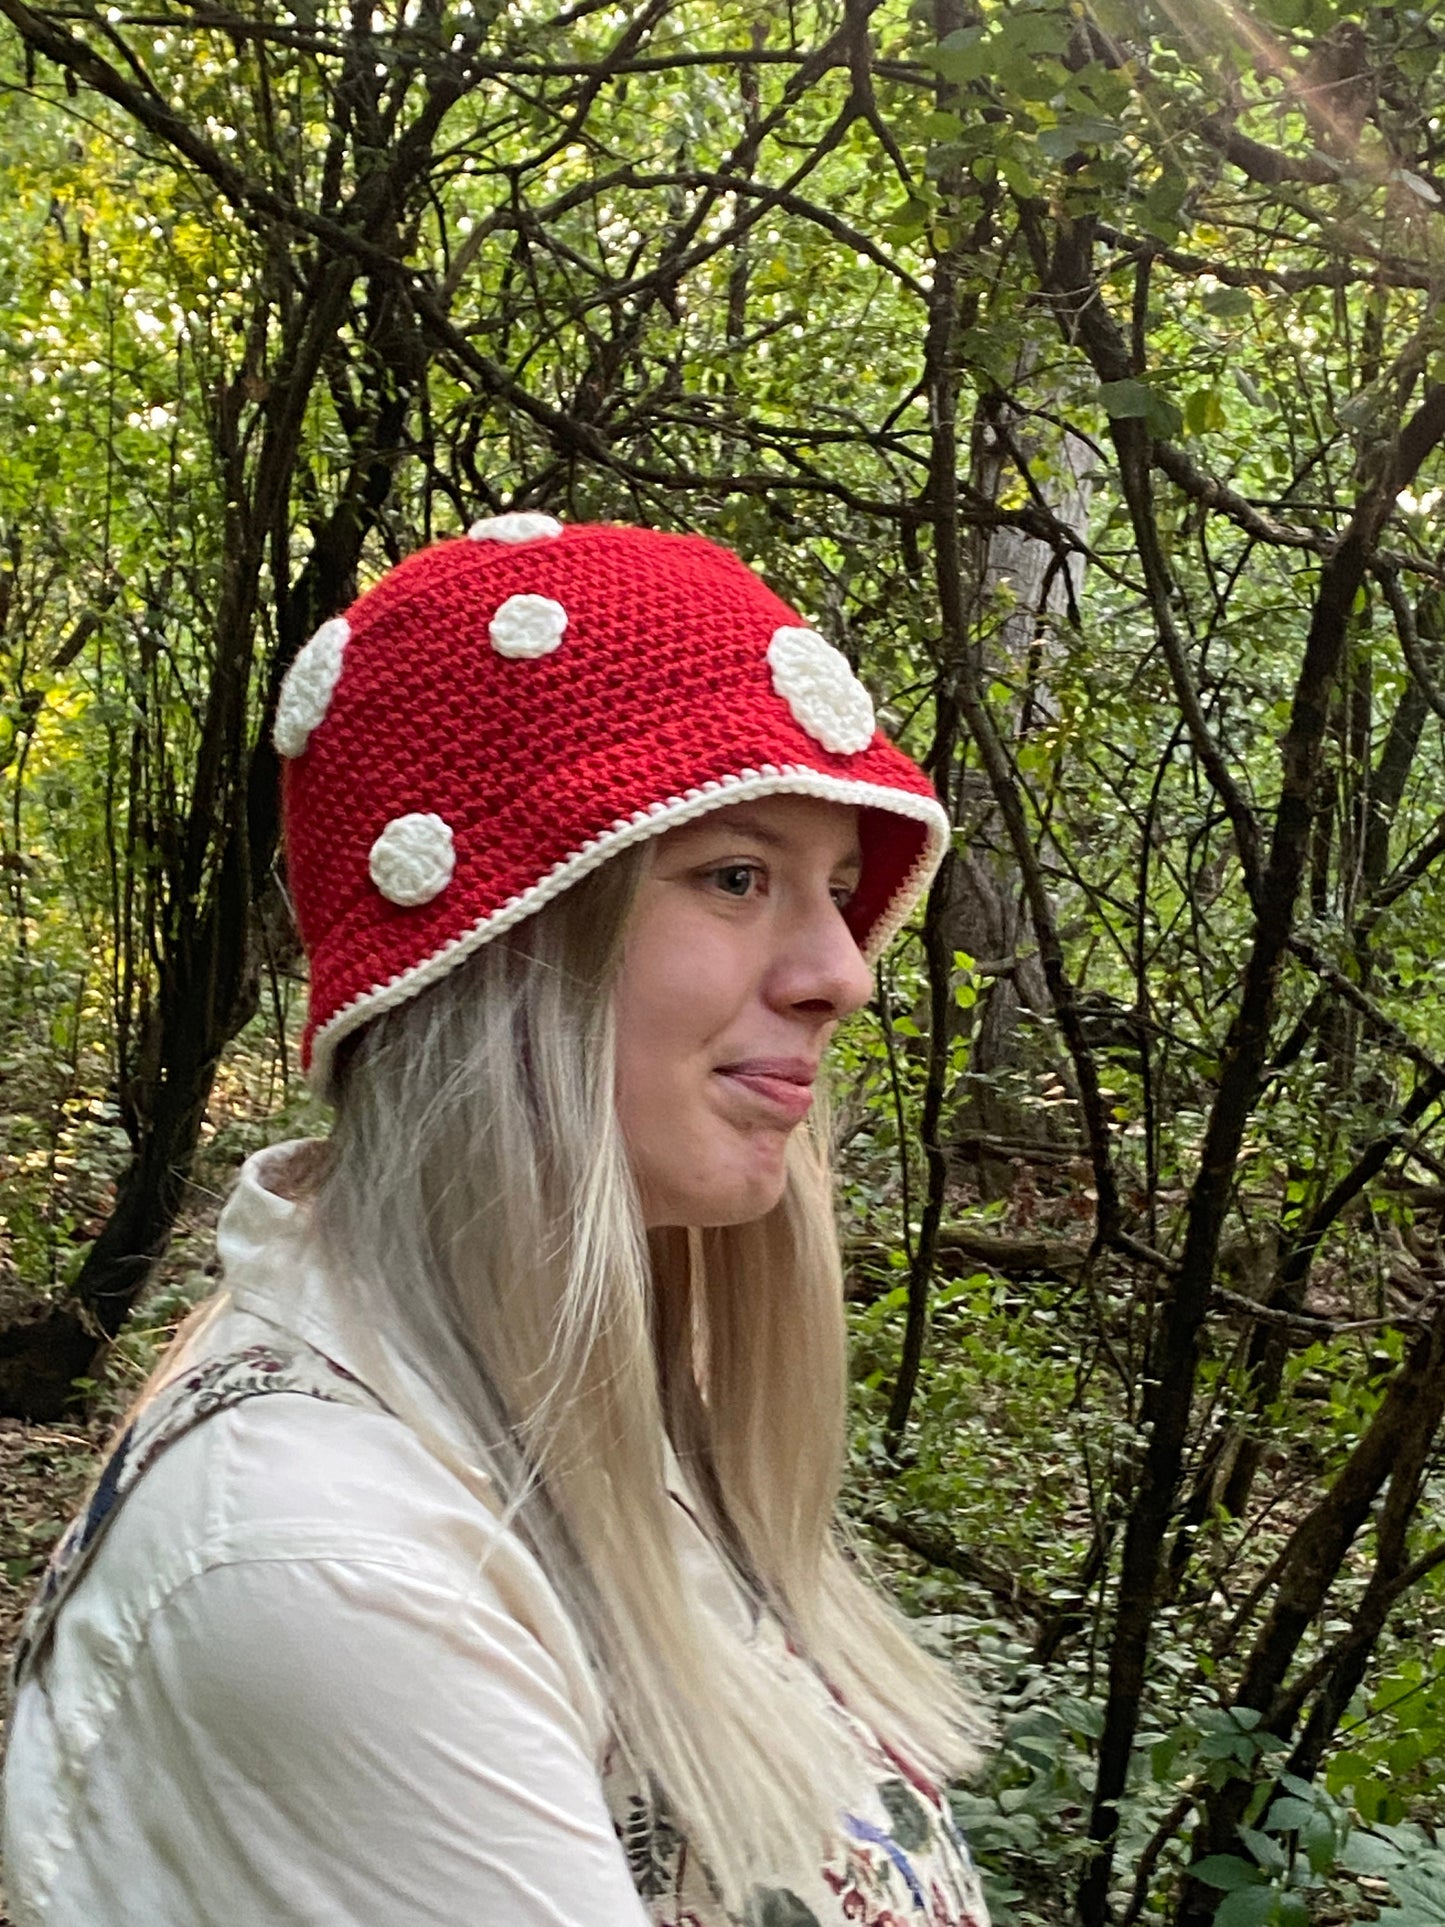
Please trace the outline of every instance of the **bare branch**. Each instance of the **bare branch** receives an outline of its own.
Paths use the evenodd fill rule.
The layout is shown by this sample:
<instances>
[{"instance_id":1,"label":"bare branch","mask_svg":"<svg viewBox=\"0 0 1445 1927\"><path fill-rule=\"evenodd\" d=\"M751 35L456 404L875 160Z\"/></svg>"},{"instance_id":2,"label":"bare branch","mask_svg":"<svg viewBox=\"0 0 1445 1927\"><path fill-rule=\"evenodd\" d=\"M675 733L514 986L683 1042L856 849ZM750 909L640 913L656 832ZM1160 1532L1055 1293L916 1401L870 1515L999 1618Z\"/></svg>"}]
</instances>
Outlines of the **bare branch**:
<instances>
[{"instance_id":1,"label":"bare branch","mask_svg":"<svg viewBox=\"0 0 1445 1927\"><path fill-rule=\"evenodd\" d=\"M1199 130L1205 139L1252 180L1262 185L1275 186L1289 182L1311 185L1332 185L1340 180L1344 171L1341 163L1317 151L1304 155L1288 155L1243 135L1222 115L1204 120Z\"/></svg>"},{"instance_id":2,"label":"bare branch","mask_svg":"<svg viewBox=\"0 0 1445 1927\"><path fill-rule=\"evenodd\" d=\"M1156 440L1153 444L1152 457L1154 464L1188 495L1205 507L1219 511L1257 541L1271 545L1320 551L1327 547L1327 539L1317 530L1279 522L1264 514L1235 490L1205 472L1173 443Z\"/></svg>"},{"instance_id":3,"label":"bare branch","mask_svg":"<svg viewBox=\"0 0 1445 1927\"><path fill-rule=\"evenodd\" d=\"M1377 563L1374 572L1389 603L1403 654L1416 685L1435 714L1445 721L1445 696L1436 683L1420 641L1414 611L1401 586L1397 568Z\"/></svg>"}]
</instances>

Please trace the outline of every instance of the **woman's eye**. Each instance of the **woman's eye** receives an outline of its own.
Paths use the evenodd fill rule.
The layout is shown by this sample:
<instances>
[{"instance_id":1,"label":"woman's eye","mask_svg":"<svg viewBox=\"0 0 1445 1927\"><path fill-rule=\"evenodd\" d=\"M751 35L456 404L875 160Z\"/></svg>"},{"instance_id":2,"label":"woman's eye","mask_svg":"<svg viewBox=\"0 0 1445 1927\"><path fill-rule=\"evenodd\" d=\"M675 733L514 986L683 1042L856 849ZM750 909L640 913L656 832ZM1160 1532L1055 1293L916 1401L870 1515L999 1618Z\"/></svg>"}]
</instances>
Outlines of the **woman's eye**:
<instances>
[{"instance_id":1,"label":"woman's eye","mask_svg":"<svg viewBox=\"0 0 1445 1927\"><path fill-rule=\"evenodd\" d=\"M710 874L712 879L725 894L739 898L745 898L751 894L759 878L759 873L752 864L730 864L715 868Z\"/></svg>"}]
</instances>

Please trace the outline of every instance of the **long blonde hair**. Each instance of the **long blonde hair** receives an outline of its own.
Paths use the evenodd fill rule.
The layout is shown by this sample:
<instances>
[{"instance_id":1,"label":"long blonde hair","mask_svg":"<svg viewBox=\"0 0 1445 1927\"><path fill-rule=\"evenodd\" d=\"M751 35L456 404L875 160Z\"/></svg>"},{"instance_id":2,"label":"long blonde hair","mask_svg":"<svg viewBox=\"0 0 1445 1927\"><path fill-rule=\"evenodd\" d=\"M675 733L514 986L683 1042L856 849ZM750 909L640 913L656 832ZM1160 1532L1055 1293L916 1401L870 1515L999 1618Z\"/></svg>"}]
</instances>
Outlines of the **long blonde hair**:
<instances>
[{"instance_id":1,"label":"long blonde hair","mask_svg":"<svg viewBox=\"0 0 1445 1927\"><path fill-rule=\"evenodd\" d=\"M839 1550L835 1510L845 1445L845 1339L840 1267L826 1154L817 1134L796 1133L784 1201L761 1221L732 1229L645 1234L613 1102L612 990L645 850L624 853L413 1000L379 1016L350 1042L337 1073L337 1123L312 1213L316 1236L363 1317L402 1349L491 1473L587 1643L619 1742L693 1842L731 1905L759 1878L816 1861L849 1784L847 1732L814 1694L791 1694L751 1641L693 1600L679 1564L666 1461L669 1441L680 1458L703 1530L759 1609L768 1610L851 1710L920 1768L944 1776L972 1764L971 1714L952 1677L913 1645L899 1620ZM401 1412L426 1432L433 1420L417 1408Z\"/></svg>"}]
</instances>

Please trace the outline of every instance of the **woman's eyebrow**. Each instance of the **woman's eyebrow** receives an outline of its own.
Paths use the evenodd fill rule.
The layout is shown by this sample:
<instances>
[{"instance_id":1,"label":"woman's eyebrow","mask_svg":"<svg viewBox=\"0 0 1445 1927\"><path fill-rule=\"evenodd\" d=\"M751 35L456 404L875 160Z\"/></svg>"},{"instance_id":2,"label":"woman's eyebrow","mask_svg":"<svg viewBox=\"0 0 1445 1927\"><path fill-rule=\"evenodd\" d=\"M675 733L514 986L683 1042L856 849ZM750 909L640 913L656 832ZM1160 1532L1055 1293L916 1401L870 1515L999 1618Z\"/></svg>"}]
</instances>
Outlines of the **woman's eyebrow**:
<instances>
[{"instance_id":1,"label":"woman's eyebrow","mask_svg":"<svg viewBox=\"0 0 1445 1927\"><path fill-rule=\"evenodd\" d=\"M795 839L773 828L763 820L741 809L729 812L725 821L705 816L679 828L673 833L679 841L690 841L706 835L724 836L730 832L748 836L770 850L785 851L795 846ZM834 867L839 871L861 873L863 866L862 848L855 842L851 848L840 855Z\"/></svg>"},{"instance_id":2,"label":"woman's eyebrow","mask_svg":"<svg viewBox=\"0 0 1445 1927\"><path fill-rule=\"evenodd\" d=\"M751 837L769 849L787 848L790 838L772 828L763 820L743 810L729 810L725 818L718 816L704 816L680 828L677 833L680 839L709 835L724 836L734 831Z\"/></svg>"}]
</instances>

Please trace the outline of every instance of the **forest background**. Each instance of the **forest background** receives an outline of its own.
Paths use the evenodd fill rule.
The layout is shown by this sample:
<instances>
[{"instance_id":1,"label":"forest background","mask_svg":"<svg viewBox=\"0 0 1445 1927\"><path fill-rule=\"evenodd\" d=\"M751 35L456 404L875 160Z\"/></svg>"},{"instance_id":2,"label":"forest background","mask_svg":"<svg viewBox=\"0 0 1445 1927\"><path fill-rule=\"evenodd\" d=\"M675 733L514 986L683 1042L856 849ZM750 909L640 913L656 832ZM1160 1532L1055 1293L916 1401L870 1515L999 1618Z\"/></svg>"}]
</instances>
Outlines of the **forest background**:
<instances>
[{"instance_id":1,"label":"forest background","mask_svg":"<svg viewBox=\"0 0 1445 1927\"><path fill-rule=\"evenodd\" d=\"M859 1384L849 1506L901 1594L993 1701L1001 1740L985 1781L956 1795L1002 1922L1243 1927L1364 1919L1445 1924L1445 1486L1445 971L1437 954L1445 900L1445 321L1445 9L1312 0L771 1L501 2L90 5L0 4L0 1456L12 1501L0 1537L9 1603L31 1582L105 1423L209 1277L205 1233L238 1158L268 1137L316 1127L293 1054L303 979L285 900L269 722L283 670L318 624L411 547L509 506L699 530L735 546L858 664L893 732L927 764L959 827L953 855L841 1052L837 1092Z\"/></svg>"}]
</instances>

